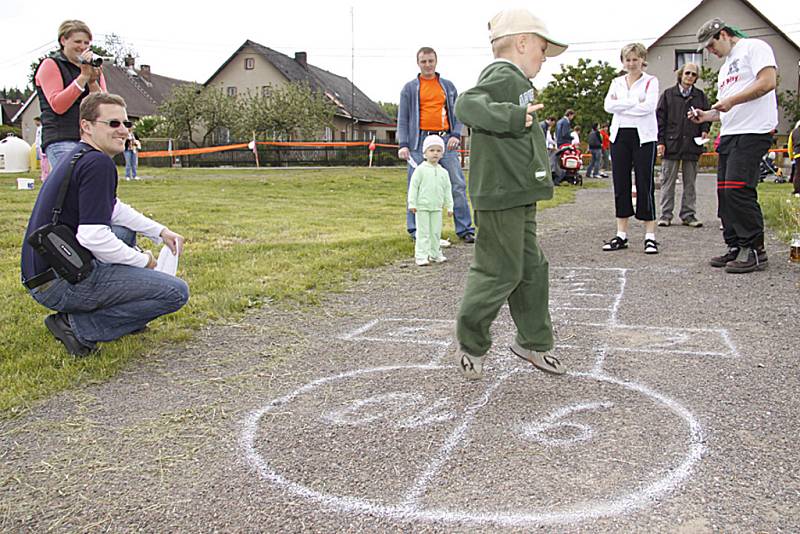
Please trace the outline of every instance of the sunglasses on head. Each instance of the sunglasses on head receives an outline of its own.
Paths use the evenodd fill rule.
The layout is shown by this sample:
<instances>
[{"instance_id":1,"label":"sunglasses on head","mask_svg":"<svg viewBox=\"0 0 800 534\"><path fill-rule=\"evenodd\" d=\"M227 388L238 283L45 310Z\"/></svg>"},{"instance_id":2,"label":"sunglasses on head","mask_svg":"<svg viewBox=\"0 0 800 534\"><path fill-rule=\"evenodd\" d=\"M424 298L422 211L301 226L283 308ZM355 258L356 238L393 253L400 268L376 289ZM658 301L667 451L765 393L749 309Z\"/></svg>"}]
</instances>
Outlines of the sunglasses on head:
<instances>
[{"instance_id":1,"label":"sunglasses on head","mask_svg":"<svg viewBox=\"0 0 800 534\"><path fill-rule=\"evenodd\" d=\"M91 122L98 122L106 124L112 128L116 129L123 125L128 129L129 129L133 126L132 122L128 120L122 121L115 119L107 121L103 120L95 120Z\"/></svg>"}]
</instances>

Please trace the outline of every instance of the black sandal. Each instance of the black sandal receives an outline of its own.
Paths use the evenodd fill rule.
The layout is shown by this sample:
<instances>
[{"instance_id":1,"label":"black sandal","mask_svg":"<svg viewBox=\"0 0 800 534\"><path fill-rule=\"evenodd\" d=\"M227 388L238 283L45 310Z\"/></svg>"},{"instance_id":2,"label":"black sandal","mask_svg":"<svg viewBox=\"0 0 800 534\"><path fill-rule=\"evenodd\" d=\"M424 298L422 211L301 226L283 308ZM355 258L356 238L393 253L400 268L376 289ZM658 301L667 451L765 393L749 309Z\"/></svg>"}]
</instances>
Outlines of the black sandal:
<instances>
[{"instance_id":1,"label":"black sandal","mask_svg":"<svg viewBox=\"0 0 800 534\"><path fill-rule=\"evenodd\" d=\"M658 244L655 240L649 239L645 239L644 244L644 252L647 254L658 254Z\"/></svg>"},{"instance_id":2,"label":"black sandal","mask_svg":"<svg viewBox=\"0 0 800 534\"><path fill-rule=\"evenodd\" d=\"M616 236L609 241L604 241L604 244L602 248L603 251L613 251L628 248L628 240L620 238L619 236Z\"/></svg>"}]
</instances>

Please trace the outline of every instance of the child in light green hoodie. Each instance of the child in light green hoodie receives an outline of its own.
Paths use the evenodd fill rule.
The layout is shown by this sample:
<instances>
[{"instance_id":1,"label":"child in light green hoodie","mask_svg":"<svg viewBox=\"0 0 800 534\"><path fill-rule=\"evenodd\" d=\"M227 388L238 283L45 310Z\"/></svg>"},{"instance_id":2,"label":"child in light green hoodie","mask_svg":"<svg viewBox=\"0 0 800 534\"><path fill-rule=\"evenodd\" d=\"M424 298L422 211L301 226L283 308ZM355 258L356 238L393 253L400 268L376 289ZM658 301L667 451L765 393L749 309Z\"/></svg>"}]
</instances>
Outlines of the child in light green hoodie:
<instances>
[{"instance_id":1,"label":"child in light green hoodie","mask_svg":"<svg viewBox=\"0 0 800 534\"><path fill-rule=\"evenodd\" d=\"M457 320L456 332L460 368L467 379L481 378L486 353L491 347L490 327L506 300L518 332L510 350L540 369L555 374L563 374L565 370L560 361L549 353L553 346L553 336L548 304L549 294L549 266L536 238L536 202L553 197L553 187L544 135L535 113L542 105L532 103L535 94L530 80L538 73L545 58L561 54L567 47L552 39L542 21L525 9L510 9L498 13L489 23L490 37L495 60L483 70L475 87L461 94L456 103L456 117L472 129L471 160L469 191L478 232L474 254Z\"/></svg>"},{"instance_id":2,"label":"child in light green hoodie","mask_svg":"<svg viewBox=\"0 0 800 534\"><path fill-rule=\"evenodd\" d=\"M449 216L453 215L453 200L450 179L447 170L438 163L444 153L444 140L437 135L428 135L423 142L423 154L425 161L418 166L412 175L408 191L408 210L415 214L416 224L415 261L418 266L427 266L432 261L439 263L446 261L446 257L442 254L440 240L442 225L442 207L446 208Z\"/></svg>"}]
</instances>

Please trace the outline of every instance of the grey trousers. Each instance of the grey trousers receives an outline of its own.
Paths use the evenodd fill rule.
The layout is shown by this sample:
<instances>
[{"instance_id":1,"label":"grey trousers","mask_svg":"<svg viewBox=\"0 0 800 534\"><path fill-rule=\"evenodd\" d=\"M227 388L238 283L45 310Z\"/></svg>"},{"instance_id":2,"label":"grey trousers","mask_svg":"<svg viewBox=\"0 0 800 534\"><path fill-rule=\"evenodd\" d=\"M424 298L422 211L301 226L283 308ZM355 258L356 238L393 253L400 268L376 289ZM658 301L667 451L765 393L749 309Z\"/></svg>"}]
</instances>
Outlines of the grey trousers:
<instances>
[{"instance_id":1,"label":"grey trousers","mask_svg":"<svg viewBox=\"0 0 800 534\"><path fill-rule=\"evenodd\" d=\"M663 159L661 169L661 182L660 195L661 219L671 220L673 217L675 190L679 167L682 167L682 175L683 189L679 218L684 221L696 217L696 191L697 161Z\"/></svg>"}]
</instances>

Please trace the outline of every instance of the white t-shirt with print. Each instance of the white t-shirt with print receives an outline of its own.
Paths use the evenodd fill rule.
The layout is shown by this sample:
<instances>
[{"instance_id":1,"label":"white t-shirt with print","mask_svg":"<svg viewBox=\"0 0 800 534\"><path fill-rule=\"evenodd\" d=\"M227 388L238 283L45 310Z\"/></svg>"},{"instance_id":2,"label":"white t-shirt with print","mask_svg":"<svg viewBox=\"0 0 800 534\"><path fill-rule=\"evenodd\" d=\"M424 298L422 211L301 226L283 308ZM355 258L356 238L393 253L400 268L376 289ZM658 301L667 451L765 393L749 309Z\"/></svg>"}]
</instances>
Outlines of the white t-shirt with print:
<instances>
[{"instance_id":1,"label":"white t-shirt with print","mask_svg":"<svg viewBox=\"0 0 800 534\"><path fill-rule=\"evenodd\" d=\"M718 101L743 91L755 83L758 73L766 67L777 67L773 51L768 44L761 40L741 38L733 47L719 71L718 86ZM777 104L775 91L773 90L759 98L734 106L730 111L720 113L721 129L721 136L753 133L759 134L771 132L778 124Z\"/></svg>"}]
</instances>

